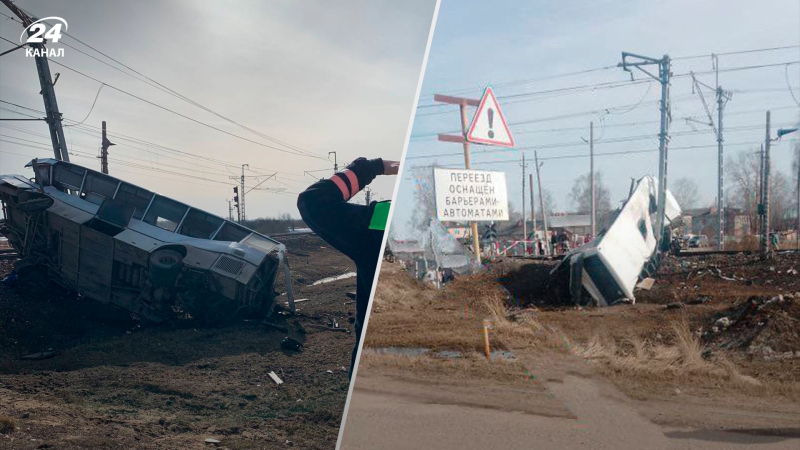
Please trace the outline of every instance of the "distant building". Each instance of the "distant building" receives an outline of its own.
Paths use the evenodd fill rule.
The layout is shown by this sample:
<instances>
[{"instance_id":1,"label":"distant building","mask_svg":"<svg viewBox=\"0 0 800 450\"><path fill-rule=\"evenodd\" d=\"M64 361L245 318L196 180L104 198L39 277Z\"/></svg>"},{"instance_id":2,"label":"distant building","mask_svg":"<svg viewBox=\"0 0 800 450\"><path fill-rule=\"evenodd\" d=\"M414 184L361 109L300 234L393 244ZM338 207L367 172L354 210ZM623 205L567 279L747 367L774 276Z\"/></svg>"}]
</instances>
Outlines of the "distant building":
<instances>
[{"instance_id":1,"label":"distant building","mask_svg":"<svg viewBox=\"0 0 800 450\"><path fill-rule=\"evenodd\" d=\"M712 239L716 237L717 217L717 211L715 205L714 207L690 209L683 211L682 219L684 230L684 234L705 235ZM727 207L724 212L725 218L725 235L731 238L738 239L750 234L751 226L749 215L739 208Z\"/></svg>"}]
</instances>

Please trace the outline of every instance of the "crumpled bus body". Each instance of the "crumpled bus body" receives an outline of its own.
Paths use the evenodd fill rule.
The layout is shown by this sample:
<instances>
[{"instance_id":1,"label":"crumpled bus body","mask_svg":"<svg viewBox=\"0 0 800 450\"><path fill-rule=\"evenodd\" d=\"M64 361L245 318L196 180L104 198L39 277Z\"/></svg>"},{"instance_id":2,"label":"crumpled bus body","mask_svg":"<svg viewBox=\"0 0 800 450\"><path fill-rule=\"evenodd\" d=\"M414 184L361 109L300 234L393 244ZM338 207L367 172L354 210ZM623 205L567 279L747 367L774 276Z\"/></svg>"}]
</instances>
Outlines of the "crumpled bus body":
<instances>
[{"instance_id":1,"label":"crumpled bus body","mask_svg":"<svg viewBox=\"0 0 800 450\"><path fill-rule=\"evenodd\" d=\"M609 227L591 242L572 251L552 270L550 286L554 289L559 300L580 304L592 304L605 306L621 302L635 302L634 289L640 278L655 274L655 258L658 243L654 232L657 207L657 181L651 176L646 176L641 179ZM665 227L675 223L682 213L680 207L672 194L667 190L665 213Z\"/></svg>"},{"instance_id":2,"label":"crumpled bus body","mask_svg":"<svg viewBox=\"0 0 800 450\"><path fill-rule=\"evenodd\" d=\"M290 303L293 308L288 264L284 246L278 242L235 223L102 173L71 163L49 159L38 159L30 163L35 175L33 181L19 175L0 175L0 198L5 218L1 231L21 256L15 267L21 271L31 267L43 267L53 281L88 298L122 308L152 321L159 321L178 316L188 316L215 321L243 313L267 316L272 312L276 297L274 286L277 275L283 269Z\"/></svg>"}]
</instances>

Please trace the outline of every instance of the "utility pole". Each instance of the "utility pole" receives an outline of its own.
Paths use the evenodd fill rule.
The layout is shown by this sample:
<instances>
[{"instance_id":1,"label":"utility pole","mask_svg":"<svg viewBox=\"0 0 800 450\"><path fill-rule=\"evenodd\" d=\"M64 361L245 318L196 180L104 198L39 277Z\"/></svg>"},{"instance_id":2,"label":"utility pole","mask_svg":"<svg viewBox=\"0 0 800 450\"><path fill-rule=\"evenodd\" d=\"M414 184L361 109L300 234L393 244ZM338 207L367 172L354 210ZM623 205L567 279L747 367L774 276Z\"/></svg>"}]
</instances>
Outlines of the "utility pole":
<instances>
[{"instance_id":1,"label":"utility pole","mask_svg":"<svg viewBox=\"0 0 800 450\"><path fill-rule=\"evenodd\" d=\"M332 153L334 156L334 173L336 173L338 172L338 168L337 155L336 151L327 152L329 157Z\"/></svg>"},{"instance_id":2,"label":"utility pole","mask_svg":"<svg viewBox=\"0 0 800 450\"><path fill-rule=\"evenodd\" d=\"M366 205L369 205L371 200L371 191L369 187L366 187L364 191L365 191Z\"/></svg>"},{"instance_id":3,"label":"utility pole","mask_svg":"<svg viewBox=\"0 0 800 450\"><path fill-rule=\"evenodd\" d=\"M658 193L657 216L655 231L658 245L657 249L661 248L661 242L664 236L666 192L668 179L667 175L668 163L668 145L669 137L668 132L671 119L669 100L669 87L671 72L671 65L669 56L665 55L660 59L648 57L622 51L622 62L617 65L630 73L633 80L633 74L629 68L633 67L641 71L657 81L661 84L660 120L659 149ZM644 66L657 65L659 70L658 76L647 71ZM635 59L631 63L626 58Z\"/></svg>"},{"instance_id":4,"label":"utility pole","mask_svg":"<svg viewBox=\"0 0 800 450\"><path fill-rule=\"evenodd\" d=\"M229 213L229 220L232 221L233 221L232 211L233 209L231 200L227 200Z\"/></svg>"},{"instance_id":5,"label":"utility pole","mask_svg":"<svg viewBox=\"0 0 800 450\"><path fill-rule=\"evenodd\" d=\"M797 171L796 202L796 221L797 219L796 228L796 248L800 251L800 146L796 146L795 150L797 154L796 158L797 164Z\"/></svg>"},{"instance_id":6,"label":"utility pole","mask_svg":"<svg viewBox=\"0 0 800 450\"><path fill-rule=\"evenodd\" d=\"M109 147L116 144L112 143L107 139L106 128L106 121L102 121L102 135L101 158L101 172L105 174L109 174L108 167L108 151Z\"/></svg>"},{"instance_id":7,"label":"utility pole","mask_svg":"<svg viewBox=\"0 0 800 450\"><path fill-rule=\"evenodd\" d=\"M466 135L468 131L468 126L466 110L466 106L478 106L480 102L479 100L435 94L433 101L459 105L460 111L460 117L462 130L460 136L452 136L440 134L438 137L439 141L462 143L464 153L465 169L471 169L470 156L470 150L469 141L466 140ZM478 233L478 224L474 221L470 223L475 257L477 262L480 263L481 257L480 239Z\"/></svg>"},{"instance_id":8,"label":"utility pole","mask_svg":"<svg viewBox=\"0 0 800 450\"><path fill-rule=\"evenodd\" d=\"M718 145L718 165L717 169L718 175L717 212L717 250L723 250L725 233L724 196L724 159L723 144L724 140L723 135L723 111L726 104L732 97L732 92L723 90L719 84L719 65L717 55L712 55L716 76L716 84L714 88L701 82L696 78L694 73L690 72L693 82L693 89L698 95L702 103L709 122L704 124L710 126L713 130L716 136ZM702 89L704 87L715 92L717 107L717 120L716 124L703 94Z\"/></svg>"},{"instance_id":9,"label":"utility pole","mask_svg":"<svg viewBox=\"0 0 800 450\"><path fill-rule=\"evenodd\" d=\"M249 168L249 164L242 164L241 187L241 192L240 213L241 215L240 222L246 221L245 194L246 194L245 189L245 167Z\"/></svg>"},{"instance_id":10,"label":"utility pole","mask_svg":"<svg viewBox=\"0 0 800 450\"><path fill-rule=\"evenodd\" d=\"M550 239L549 237L547 223L545 207L543 200L543 193L541 183L540 168L540 164L538 160L538 151L535 151L535 163L536 169L537 181L539 192L539 196L540 206L542 217L543 233L545 245L545 254L550 255Z\"/></svg>"},{"instance_id":11,"label":"utility pole","mask_svg":"<svg viewBox=\"0 0 800 450\"><path fill-rule=\"evenodd\" d=\"M46 113L46 121L48 125L55 158L57 160L61 160L69 162L69 156L66 141L63 130L61 113L59 111L48 61L44 45L44 42L40 43L27 43L33 48L38 56L34 57L36 63L43 100ZM0 0L4 4L22 21L24 27L29 27L34 21L39 20L29 16L9 0ZM33 34L32 30L28 30L29 35Z\"/></svg>"},{"instance_id":12,"label":"utility pole","mask_svg":"<svg viewBox=\"0 0 800 450\"><path fill-rule=\"evenodd\" d=\"M522 156L522 209L523 235L523 256L527 254L527 227L525 190L526 176L526 170L525 155L523 151Z\"/></svg>"},{"instance_id":13,"label":"utility pole","mask_svg":"<svg viewBox=\"0 0 800 450\"><path fill-rule=\"evenodd\" d=\"M535 212L534 194L533 181L533 174L529 174L529 179L530 203L530 214L531 224L533 228L533 235L536 236ZM535 253L537 247L533 247L532 253Z\"/></svg>"},{"instance_id":14,"label":"utility pole","mask_svg":"<svg viewBox=\"0 0 800 450\"><path fill-rule=\"evenodd\" d=\"M766 130L764 148L762 175L762 186L761 190L762 204L760 210L762 214L761 229L761 239L760 248L762 257L767 257L771 252L769 239L770 219L770 146L771 142L770 125L770 111L766 111Z\"/></svg>"},{"instance_id":15,"label":"utility pole","mask_svg":"<svg viewBox=\"0 0 800 450\"><path fill-rule=\"evenodd\" d=\"M590 178L591 200L591 205L590 209L591 217L591 228L592 238L596 237L597 234L596 229L596 192L595 181L594 158L594 151L593 147L594 142L593 135L593 120L590 124L590 137L589 141L590 147Z\"/></svg>"}]
</instances>

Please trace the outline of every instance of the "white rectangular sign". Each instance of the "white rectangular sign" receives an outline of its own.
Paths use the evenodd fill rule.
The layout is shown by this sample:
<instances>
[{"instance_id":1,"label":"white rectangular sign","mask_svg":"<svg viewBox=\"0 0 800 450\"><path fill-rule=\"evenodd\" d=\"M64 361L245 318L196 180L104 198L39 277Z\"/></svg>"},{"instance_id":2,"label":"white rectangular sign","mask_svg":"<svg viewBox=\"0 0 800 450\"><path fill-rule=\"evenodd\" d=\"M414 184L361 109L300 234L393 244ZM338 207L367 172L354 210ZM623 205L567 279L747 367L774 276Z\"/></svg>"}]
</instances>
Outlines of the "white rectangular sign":
<instances>
[{"instance_id":1,"label":"white rectangular sign","mask_svg":"<svg viewBox=\"0 0 800 450\"><path fill-rule=\"evenodd\" d=\"M434 174L437 216L438 220L459 222L472 221L505 221L509 219L505 172L480 171L463 169L445 169L435 168Z\"/></svg>"}]
</instances>

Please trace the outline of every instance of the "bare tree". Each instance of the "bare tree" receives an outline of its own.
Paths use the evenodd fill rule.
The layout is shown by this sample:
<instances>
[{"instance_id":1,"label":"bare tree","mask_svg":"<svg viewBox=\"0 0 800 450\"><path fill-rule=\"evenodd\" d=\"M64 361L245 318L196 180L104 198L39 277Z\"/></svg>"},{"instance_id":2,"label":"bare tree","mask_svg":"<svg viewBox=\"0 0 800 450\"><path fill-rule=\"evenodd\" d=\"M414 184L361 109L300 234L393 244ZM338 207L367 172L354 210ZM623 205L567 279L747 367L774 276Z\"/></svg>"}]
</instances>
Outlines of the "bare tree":
<instances>
[{"instance_id":1,"label":"bare tree","mask_svg":"<svg viewBox=\"0 0 800 450\"><path fill-rule=\"evenodd\" d=\"M584 214L589 214L591 211L591 197L590 174L587 173L577 178L574 183L570 193L570 199L578 212ZM602 224L602 219L605 214L611 210L611 197L610 192L603 182L602 172L595 172L595 179L597 222Z\"/></svg>"},{"instance_id":2,"label":"bare tree","mask_svg":"<svg viewBox=\"0 0 800 450\"><path fill-rule=\"evenodd\" d=\"M691 179L685 177L673 180L671 191L682 209L687 209L695 207L699 198L697 184Z\"/></svg>"},{"instance_id":3,"label":"bare tree","mask_svg":"<svg viewBox=\"0 0 800 450\"><path fill-rule=\"evenodd\" d=\"M545 211L548 215L552 215L556 211L557 205L553 196L552 192L547 189L542 189L542 198L544 202ZM534 192L535 197L535 209L536 211L535 216L537 220L541 220L541 206L539 201L538 192Z\"/></svg>"},{"instance_id":4,"label":"bare tree","mask_svg":"<svg viewBox=\"0 0 800 450\"><path fill-rule=\"evenodd\" d=\"M755 150L747 150L738 153L734 159L729 159L726 163L726 171L731 182L730 204L743 210L749 217L751 228L751 233L758 233L758 211L760 184L760 152ZM789 226L790 210L792 206L790 181L783 173L775 169L774 164L770 170L770 210L771 214L770 221L776 229L784 229Z\"/></svg>"}]
</instances>

